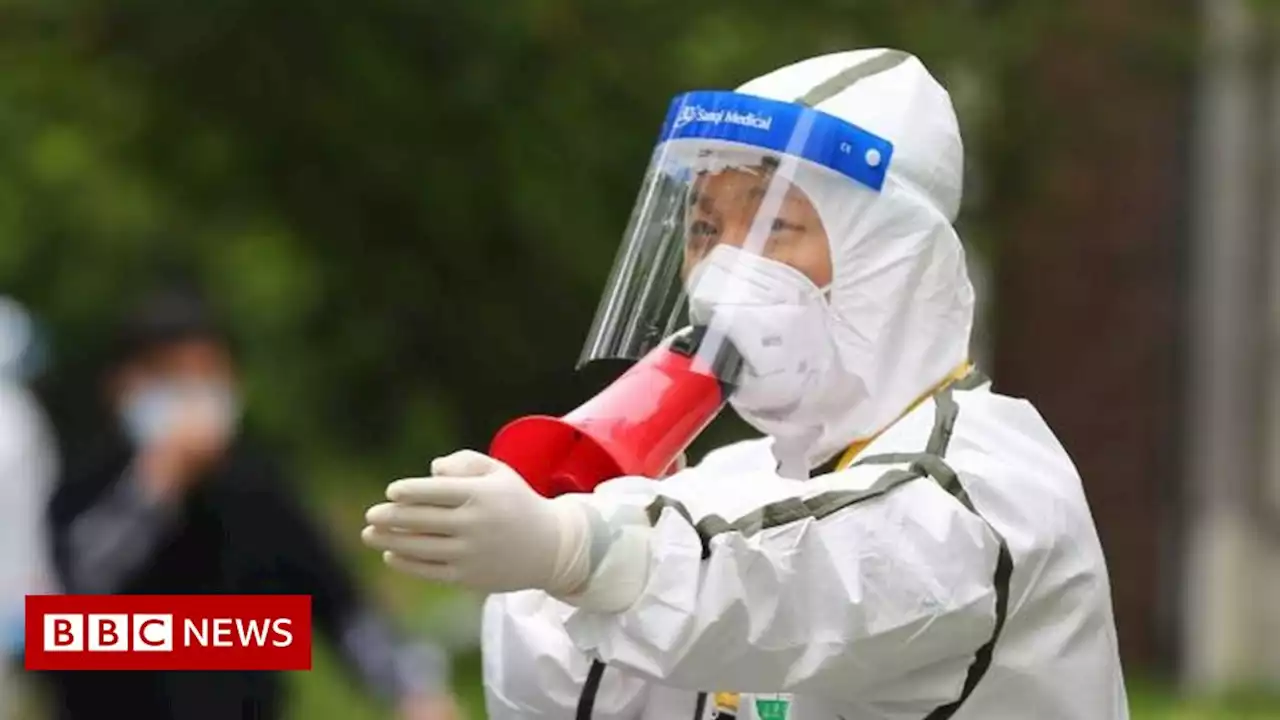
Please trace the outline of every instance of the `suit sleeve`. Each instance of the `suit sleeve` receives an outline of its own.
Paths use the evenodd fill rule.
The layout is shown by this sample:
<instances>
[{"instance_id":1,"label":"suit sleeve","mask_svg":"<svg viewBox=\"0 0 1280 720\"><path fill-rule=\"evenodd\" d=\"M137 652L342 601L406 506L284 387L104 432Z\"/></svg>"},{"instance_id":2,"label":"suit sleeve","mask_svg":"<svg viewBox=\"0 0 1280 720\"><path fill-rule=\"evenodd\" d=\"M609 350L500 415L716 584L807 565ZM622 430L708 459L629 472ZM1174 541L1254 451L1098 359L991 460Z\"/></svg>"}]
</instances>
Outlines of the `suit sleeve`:
<instances>
[{"instance_id":1,"label":"suit sleeve","mask_svg":"<svg viewBox=\"0 0 1280 720\"><path fill-rule=\"evenodd\" d=\"M642 678L600 666L593 671L593 660L574 646L565 630L564 621L574 609L542 592L532 591L490 595L485 604L482 637L487 716L493 720L512 720L530 718L573 718L584 699L593 706L592 720L634 720L640 716L647 694L647 682ZM590 681L593 672L598 676Z\"/></svg>"},{"instance_id":2,"label":"suit sleeve","mask_svg":"<svg viewBox=\"0 0 1280 720\"><path fill-rule=\"evenodd\" d=\"M54 547L62 582L70 592L86 594L109 594L131 590L137 575L147 566L178 518L180 510L174 505L149 496L130 467L122 473L90 501L74 508L73 492L55 495Z\"/></svg>"},{"instance_id":3,"label":"suit sleeve","mask_svg":"<svg viewBox=\"0 0 1280 720\"><path fill-rule=\"evenodd\" d=\"M748 687L758 691L806 693L838 703L855 703L875 688L915 676L912 706L927 710L957 698L978 652L999 630L998 580L1007 553L999 536L954 493L913 462L853 468L808 482L732 476L721 471L705 471L688 483L679 478L652 484L648 509L647 548L637 562L606 558L590 584L618 582L606 575L642 564L646 577L638 599L619 612L592 610L589 591L565 626L574 645L617 669L690 690ZM744 507L741 497L749 489L755 507Z\"/></svg>"}]
</instances>

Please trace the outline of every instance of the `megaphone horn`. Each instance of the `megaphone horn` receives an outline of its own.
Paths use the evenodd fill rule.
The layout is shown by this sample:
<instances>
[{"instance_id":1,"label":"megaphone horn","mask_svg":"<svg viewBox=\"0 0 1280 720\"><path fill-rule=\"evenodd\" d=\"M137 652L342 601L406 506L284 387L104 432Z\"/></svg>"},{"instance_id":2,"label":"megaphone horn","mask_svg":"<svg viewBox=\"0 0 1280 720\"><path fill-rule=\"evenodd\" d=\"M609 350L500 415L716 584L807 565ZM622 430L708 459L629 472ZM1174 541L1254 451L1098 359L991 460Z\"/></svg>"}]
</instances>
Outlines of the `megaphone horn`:
<instances>
[{"instance_id":1,"label":"megaphone horn","mask_svg":"<svg viewBox=\"0 0 1280 720\"><path fill-rule=\"evenodd\" d=\"M741 357L729 342L724 341L710 363L698 352L707 332L703 326L683 331L646 355L604 390L561 418L534 415L516 419L501 429L491 443L490 454L518 471L535 490L547 497L576 492L589 492L606 480L624 476L660 477L724 407L741 371Z\"/></svg>"}]
</instances>

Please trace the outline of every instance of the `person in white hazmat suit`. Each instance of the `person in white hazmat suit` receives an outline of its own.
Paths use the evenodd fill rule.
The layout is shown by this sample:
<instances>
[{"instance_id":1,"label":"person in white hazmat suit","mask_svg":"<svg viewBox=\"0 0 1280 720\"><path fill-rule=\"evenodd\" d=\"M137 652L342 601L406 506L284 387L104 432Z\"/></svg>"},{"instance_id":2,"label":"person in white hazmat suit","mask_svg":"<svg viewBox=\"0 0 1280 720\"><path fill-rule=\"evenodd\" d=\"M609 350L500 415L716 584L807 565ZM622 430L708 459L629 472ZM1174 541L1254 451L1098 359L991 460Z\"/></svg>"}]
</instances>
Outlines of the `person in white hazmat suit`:
<instances>
[{"instance_id":1,"label":"person in white hazmat suit","mask_svg":"<svg viewBox=\"0 0 1280 720\"><path fill-rule=\"evenodd\" d=\"M864 50L816 57L779 69L729 92L691 92L673 101L584 356L637 356L678 328L682 308L703 334L699 353L718 353L727 342L744 360L730 403L742 417L769 437L729 445L665 479L619 478L591 492L544 499L504 463L464 450L432 462L431 476L391 482L385 503L369 509L363 539L397 570L487 593L482 646L490 718L893 720L1117 720L1128 717L1104 557L1073 462L1029 402L997 395L967 360L975 300L953 222L961 203L962 143L950 97L914 56L894 50Z\"/></svg>"},{"instance_id":2,"label":"person in white hazmat suit","mask_svg":"<svg viewBox=\"0 0 1280 720\"><path fill-rule=\"evenodd\" d=\"M24 646L24 599L26 595L53 591L54 587L46 530L42 521L58 468L57 448L48 419L27 386L40 369L40 349L34 319L23 306L11 298L0 296L0 652L0 717L8 717L15 709L14 669L20 665Z\"/></svg>"}]
</instances>

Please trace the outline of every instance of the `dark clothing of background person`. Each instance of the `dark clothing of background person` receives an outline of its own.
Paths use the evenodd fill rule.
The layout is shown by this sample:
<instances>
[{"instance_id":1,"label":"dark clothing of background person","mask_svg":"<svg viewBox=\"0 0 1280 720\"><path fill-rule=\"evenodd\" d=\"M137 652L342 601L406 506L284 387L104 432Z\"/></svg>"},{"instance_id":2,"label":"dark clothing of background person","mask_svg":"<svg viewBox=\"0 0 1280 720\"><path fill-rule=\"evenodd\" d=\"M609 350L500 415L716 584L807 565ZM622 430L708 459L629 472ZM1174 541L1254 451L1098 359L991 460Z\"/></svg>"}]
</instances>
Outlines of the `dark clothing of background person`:
<instances>
[{"instance_id":1,"label":"dark clothing of background person","mask_svg":"<svg viewBox=\"0 0 1280 720\"><path fill-rule=\"evenodd\" d=\"M287 485L279 468L241 440L231 446L219 462L175 502L152 500L132 471L133 452L127 440L114 436L86 470L67 477L56 491L49 512L56 569L65 589L78 594L311 594L314 629L334 643L345 660L388 701L411 694L444 691L444 658L432 648L401 646L389 623L366 603L324 535L312 525L294 489ZM285 678L278 672L68 672L52 674L56 720L106 720L124 716L136 720L225 720L236 718L266 720L283 716Z\"/></svg>"}]
</instances>

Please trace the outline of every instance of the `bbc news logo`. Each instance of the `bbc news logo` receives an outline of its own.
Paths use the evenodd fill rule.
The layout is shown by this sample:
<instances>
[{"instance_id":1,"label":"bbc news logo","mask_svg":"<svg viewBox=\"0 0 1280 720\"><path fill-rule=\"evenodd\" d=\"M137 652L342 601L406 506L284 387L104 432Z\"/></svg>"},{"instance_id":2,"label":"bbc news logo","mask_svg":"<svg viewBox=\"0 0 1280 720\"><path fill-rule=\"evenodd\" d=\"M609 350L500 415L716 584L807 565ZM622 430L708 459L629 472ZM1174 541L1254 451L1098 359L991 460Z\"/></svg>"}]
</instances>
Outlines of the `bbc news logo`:
<instances>
[{"instance_id":1,"label":"bbc news logo","mask_svg":"<svg viewBox=\"0 0 1280 720\"><path fill-rule=\"evenodd\" d=\"M44 650L50 652L110 651L167 652L174 649L175 622L172 614L50 614L44 616ZM182 622L181 645L185 647L245 647L288 647L293 643L292 618L256 619L219 617L195 619L187 618Z\"/></svg>"},{"instance_id":2,"label":"bbc news logo","mask_svg":"<svg viewBox=\"0 0 1280 720\"><path fill-rule=\"evenodd\" d=\"M311 609L309 596L92 596L48 595L26 597L26 646L25 667L30 670L309 670L311 666Z\"/></svg>"},{"instance_id":3,"label":"bbc news logo","mask_svg":"<svg viewBox=\"0 0 1280 720\"><path fill-rule=\"evenodd\" d=\"M173 650L173 614L50 614L44 615L43 649L48 652L117 651L136 651L167 652Z\"/></svg>"}]
</instances>

